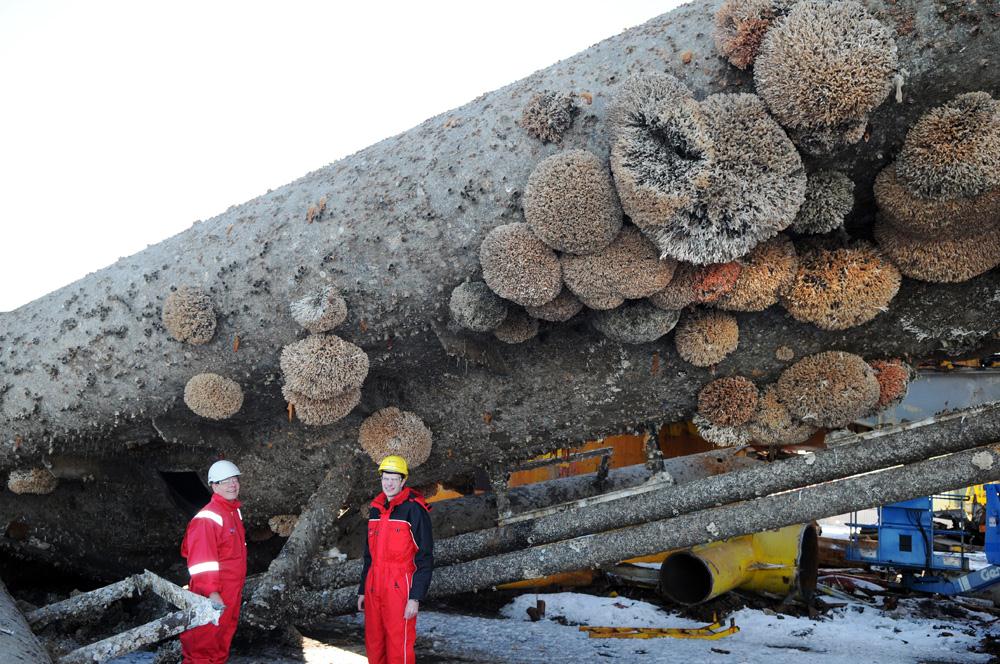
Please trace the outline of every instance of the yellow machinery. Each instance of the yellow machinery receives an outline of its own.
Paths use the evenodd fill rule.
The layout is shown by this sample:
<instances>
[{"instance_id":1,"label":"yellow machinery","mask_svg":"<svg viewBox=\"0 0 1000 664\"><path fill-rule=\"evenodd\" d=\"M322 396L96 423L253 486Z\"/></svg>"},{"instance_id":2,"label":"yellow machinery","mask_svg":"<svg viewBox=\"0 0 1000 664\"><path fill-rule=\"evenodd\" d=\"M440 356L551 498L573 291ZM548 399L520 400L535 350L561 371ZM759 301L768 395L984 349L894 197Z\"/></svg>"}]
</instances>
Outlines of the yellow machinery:
<instances>
[{"instance_id":1,"label":"yellow machinery","mask_svg":"<svg viewBox=\"0 0 1000 664\"><path fill-rule=\"evenodd\" d=\"M601 627L581 626L578 630L587 632L589 638L631 638L644 639L670 637L675 638L715 640L735 634L741 630L735 624L734 619L730 619L730 625L726 627L716 619L712 624L697 628L654 628L632 627Z\"/></svg>"}]
</instances>

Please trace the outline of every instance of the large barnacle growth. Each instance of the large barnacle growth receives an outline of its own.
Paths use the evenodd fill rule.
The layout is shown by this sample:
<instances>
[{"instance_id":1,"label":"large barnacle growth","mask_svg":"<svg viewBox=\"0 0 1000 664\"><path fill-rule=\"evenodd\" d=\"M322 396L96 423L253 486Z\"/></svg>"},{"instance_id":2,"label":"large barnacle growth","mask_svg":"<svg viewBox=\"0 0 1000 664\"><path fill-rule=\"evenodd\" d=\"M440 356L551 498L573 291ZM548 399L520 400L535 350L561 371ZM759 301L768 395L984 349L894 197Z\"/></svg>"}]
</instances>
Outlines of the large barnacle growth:
<instances>
[{"instance_id":1,"label":"large barnacle growth","mask_svg":"<svg viewBox=\"0 0 1000 664\"><path fill-rule=\"evenodd\" d=\"M611 135L611 167L624 210L633 222L647 233L653 232L671 220L679 211L692 209L708 184L713 152L702 112L687 86L669 74L647 74L629 77L618 89L608 113L608 124Z\"/></svg>"},{"instance_id":2,"label":"large barnacle growth","mask_svg":"<svg viewBox=\"0 0 1000 664\"><path fill-rule=\"evenodd\" d=\"M820 234L832 231L842 226L845 218L854 205L854 182L842 173L835 171L819 171L808 176L805 200L799 210L790 229L801 234Z\"/></svg>"},{"instance_id":3,"label":"large barnacle growth","mask_svg":"<svg viewBox=\"0 0 1000 664\"><path fill-rule=\"evenodd\" d=\"M363 421L359 429L358 442L374 462L379 463L385 456L394 455L403 456L411 469L424 463L430 455L432 444L432 433L424 424L420 417L410 411L402 411L395 407L386 407L374 413Z\"/></svg>"},{"instance_id":4,"label":"large barnacle growth","mask_svg":"<svg viewBox=\"0 0 1000 664\"><path fill-rule=\"evenodd\" d=\"M646 297L663 289L671 281L677 263L670 259L661 259L654 245L633 226L625 226L614 240L602 251L588 255L563 254L561 258L566 285L584 304L593 309L611 309L620 305L626 299L636 299Z\"/></svg>"},{"instance_id":5,"label":"large barnacle growth","mask_svg":"<svg viewBox=\"0 0 1000 664\"><path fill-rule=\"evenodd\" d=\"M680 310L691 304L697 302L698 298L697 288L701 272L700 266L682 262L678 263L671 281L661 290L648 297L648 301L658 308L669 310Z\"/></svg>"},{"instance_id":6,"label":"large barnacle growth","mask_svg":"<svg viewBox=\"0 0 1000 664\"><path fill-rule=\"evenodd\" d=\"M909 384L915 378L916 374L912 367L902 360L897 358L885 360L874 360L869 363L875 372L880 388L880 396L873 409L876 412L899 405L905 398Z\"/></svg>"},{"instance_id":7,"label":"large barnacle growth","mask_svg":"<svg viewBox=\"0 0 1000 664\"><path fill-rule=\"evenodd\" d=\"M504 343L513 344L523 343L537 335L539 327L538 320L530 316L522 308L511 308L506 318L494 331L496 338Z\"/></svg>"},{"instance_id":8,"label":"large barnacle growth","mask_svg":"<svg viewBox=\"0 0 1000 664\"><path fill-rule=\"evenodd\" d=\"M766 388L758 401L757 408L753 418L748 425L749 435L754 442L766 445L788 445L797 444L805 441L816 431L816 427L802 422L794 418L779 398L777 388L772 385Z\"/></svg>"},{"instance_id":9,"label":"large barnacle growth","mask_svg":"<svg viewBox=\"0 0 1000 664\"><path fill-rule=\"evenodd\" d=\"M755 414L758 400L758 389L752 381L742 376L733 376L716 379L703 386L698 395L698 413L714 424L724 426L736 426L748 423Z\"/></svg>"},{"instance_id":10,"label":"large barnacle growth","mask_svg":"<svg viewBox=\"0 0 1000 664\"><path fill-rule=\"evenodd\" d=\"M730 262L752 250L756 245L773 237L792 223L805 195L806 179L799 154L780 126L768 115L762 101L753 94L715 94L705 99L700 105L715 155L709 170L709 185L701 191L696 206L680 211L667 223L647 232L663 252L678 259L699 264Z\"/></svg>"},{"instance_id":11,"label":"large barnacle growth","mask_svg":"<svg viewBox=\"0 0 1000 664\"><path fill-rule=\"evenodd\" d=\"M713 37L717 51L735 67L745 70L752 64L756 58L765 35L774 22L786 14L796 0L725 0L715 15L715 26Z\"/></svg>"},{"instance_id":12,"label":"large barnacle growth","mask_svg":"<svg viewBox=\"0 0 1000 664\"><path fill-rule=\"evenodd\" d=\"M1000 234L995 230L986 232L980 235L956 238L942 237L935 239L920 238L906 234L880 218L875 224L874 233L879 246L905 276L928 282L949 283L965 281L986 272L1000 264Z\"/></svg>"},{"instance_id":13,"label":"large barnacle growth","mask_svg":"<svg viewBox=\"0 0 1000 664\"><path fill-rule=\"evenodd\" d=\"M592 312L591 319L593 325L605 338L625 344L640 344L655 341L672 330L680 317L680 311L669 311L658 308L646 301L627 302L616 309Z\"/></svg>"},{"instance_id":14,"label":"large barnacle growth","mask_svg":"<svg viewBox=\"0 0 1000 664\"><path fill-rule=\"evenodd\" d=\"M480 247L480 261L485 282L498 295L523 306L538 306L550 301L558 295L563 285L559 259L554 251L538 238L526 223L513 223L494 228L487 234Z\"/></svg>"},{"instance_id":15,"label":"large barnacle growth","mask_svg":"<svg viewBox=\"0 0 1000 664\"><path fill-rule=\"evenodd\" d=\"M563 134L570 128L579 109L572 95L547 91L543 91L532 96L524 108L519 123L529 134L545 143L554 142L560 142Z\"/></svg>"},{"instance_id":16,"label":"large barnacle growth","mask_svg":"<svg viewBox=\"0 0 1000 664\"><path fill-rule=\"evenodd\" d=\"M523 196L523 206L525 218L537 237L553 249L576 254L589 254L600 250L607 246L621 229L623 214L610 173L598 157L585 150L568 150L550 156L539 163L529 177Z\"/></svg>"},{"instance_id":17,"label":"large barnacle growth","mask_svg":"<svg viewBox=\"0 0 1000 664\"><path fill-rule=\"evenodd\" d=\"M892 89L893 79L898 67L897 50L891 31L871 15L862 4L853 0L830 2L822 0L806 0L795 5L784 19L778 22L767 32L754 65L756 89L778 121L789 130L796 143L810 152L827 152L859 140L863 134L869 112L882 103Z\"/></svg>"},{"instance_id":18,"label":"large barnacle growth","mask_svg":"<svg viewBox=\"0 0 1000 664\"><path fill-rule=\"evenodd\" d=\"M290 310L294 320L311 333L320 333L330 331L345 321L347 314L347 308L346 303L334 286L327 286L315 290L301 298L293 301L290 305Z\"/></svg>"},{"instance_id":19,"label":"large barnacle growth","mask_svg":"<svg viewBox=\"0 0 1000 664\"><path fill-rule=\"evenodd\" d=\"M268 519L268 523L269 529L280 537L286 538L290 536L298 522L298 516L293 514L284 514L282 515L276 515Z\"/></svg>"},{"instance_id":20,"label":"large barnacle growth","mask_svg":"<svg viewBox=\"0 0 1000 664\"><path fill-rule=\"evenodd\" d=\"M179 341L197 345L207 344L213 337L216 329L216 316L212 300L205 290L198 287L183 286L168 295L164 302L162 310L162 321L171 337Z\"/></svg>"},{"instance_id":21,"label":"large barnacle growth","mask_svg":"<svg viewBox=\"0 0 1000 664\"><path fill-rule=\"evenodd\" d=\"M11 471L8 476L7 486L10 491L16 494L46 495L51 493L58 487L58 479L46 468L18 469Z\"/></svg>"},{"instance_id":22,"label":"large barnacle growth","mask_svg":"<svg viewBox=\"0 0 1000 664\"><path fill-rule=\"evenodd\" d=\"M815 248L809 249L800 254L797 274L788 292L781 297L782 304L796 320L812 323L824 330L843 330L872 320L879 312L887 310L889 303L898 292L901 281L900 271L876 249L867 243L860 243L855 246L835 249Z\"/></svg>"},{"instance_id":23,"label":"large barnacle growth","mask_svg":"<svg viewBox=\"0 0 1000 664\"><path fill-rule=\"evenodd\" d=\"M340 420L352 411L360 402L362 394L360 388L352 388L331 398L321 399L313 399L301 393L294 391L286 385L282 387L282 393L287 402L293 405L295 416L304 424L311 426L321 426L331 424Z\"/></svg>"},{"instance_id":24,"label":"large barnacle growth","mask_svg":"<svg viewBox=\"0 0 1000 664\"><path fill-rule=\"evenodd\" d=\"M779 296L785 294L792 283L798 270L798 256L793 244L785 235L780 235L757 246L748 255L737 260L741 267L736 281L732 289L714 304L717 308L735 311L761 311L778 302Z\"/></svg>"},{"instance_id":25,"label":"large barnacle growth","mask_svg":"<svg viewBox=\"0 0 1000 664\"><path fill-rule=\"evenodd\" d=\"M777 397L788 409L792 416L808 424L831 428L843 427L868 414L877 402L880 395L880 386L873 368L857 355L839 351L826 351L802 359L784 371L777 382Z\"/></svg>"},{"instance_id":26,"label":"large barnacle growth","mask_svg":"<svg viewBox=\"0 0 1000 664\"><path fill-rule=\"evenodd\" d=\"M751 442L748 425L730 426L716 424L696 412L692 420L702 438L718 447L727 447L745 445Z\"/></svg>"},{"instance_id":27,"label":"large barnacle growth","mask_svg":"<svg viewBox=\"0 0 1000 664\"><path fill-rule=\"evenodd\" d=\"M704 367L714 365L737 349L739 338L739 330L736 318L732 315L717 311L693 312L684 318L677 327L675 334L675 344L680 357L694 366Z\"/></svg>"},{"instance_id":28,"label":"large barnacle growth","mask_svg":"<svg viewBox=\"0 0 1000 664\"><path fill-rule=\"evenodd\" d=\"M450 298L449 307L452 319L462 327L475 332L486 332L494 330L503 322L507 315L507 304L483 282L478 281L460 283L453 291Z\"/></svg>"},{"instance_id":29,"label":"large barnacle growth","mask_svg":"<svg viewBox=\"0 0 1000 664\"><path fill-rule=\"evenodd\" d=\"M368 357L362 349L334 335L322 335L312 335L300 341L289 344L283 348L280 358L280 364L287 387L294 392L316 400L332 399L349 390L360 388L368 374L369 366Z\"/></svg>"},{"instance_id":30,"label":"large barnacle growth","mask_svg":"<svg viewBox=\"0 0 1000 664\"><path fill-rule=\"evenodd\" d=\"M204 373L193 376L187 383L184 390L184 402L194 413L202 417L215 420L227 419L239 411L242 406L244 398L242 388L237 382L214 373Z\"/></svg>"},{"instance_id":31,"label":"large barnacle growth","mask_svg":"<svg viewBox=\"0 0 1000 664\"><path fill-rule=\"evenodd\" d=\"M526 311L531 317L542 320L554 322L565 322L582 310L584 305L571 291L564 287L556 298L545 304L535 307L525 307Z\"/></svg>"},{"instance_id":32,"label":"large barnacle growth","mask_svg":"<svg viewBox=\"0 0 1000 664\"><path fill-rule=\"evenodd\" d=\"M693 272L693 284L696 301L700 303L715 303L731 294L735 288L742 270L742 264L736 260L732 262L700 266Z\"/></svg>"}]
</instances>

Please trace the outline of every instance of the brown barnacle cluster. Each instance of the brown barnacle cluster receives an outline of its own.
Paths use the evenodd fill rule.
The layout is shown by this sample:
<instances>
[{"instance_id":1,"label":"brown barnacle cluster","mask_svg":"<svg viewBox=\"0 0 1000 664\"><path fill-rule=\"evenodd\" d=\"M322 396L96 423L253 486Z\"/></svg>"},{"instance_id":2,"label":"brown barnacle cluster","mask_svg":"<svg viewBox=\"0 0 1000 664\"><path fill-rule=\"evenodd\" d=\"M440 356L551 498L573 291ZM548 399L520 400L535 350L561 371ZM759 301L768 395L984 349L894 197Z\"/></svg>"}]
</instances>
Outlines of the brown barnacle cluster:
<instances>
[{"instance_id":1,"label":"brown barnacle cluster","mask_svg":"<svg viewBox=\"0 0 1000 664\"><path fill-rule=\"evenodd\" d=\"M654 242L662 254L695 264L725 263L738 258L791 224L804 196L806 181L800 157L781 127L768 115L762 101L753 94L717 94L697 103L683 84L668 74L645 74L632 77L620 86L608 116L612 142L611 167L625 213Z\"/></svg>"},{"instance_id":2,"label":"brown barnacle cluster","mask_svg":"<svg viewBox=\"0 0 1000 664\"><path fill-rule=\"evenodd\" d=\"M538 164L529 177L523 196L523 211L527 222L537 237L554 250L574 254L590 254L606 248L619 232L622 226L623 214L609 171L597 156L585 150L564 150L548 157Z\"/></svg>"},{"instance_id":3,"label":"brown barnacle cluster","mask_svg":"<svg viewBox=\"0 0 1000 664\"><path fill-rule=\"evenodd\" d=\"M671 331L679 320L680 312L660 309L644 300L628 301L615 309L594 311L591 315L591 322L595 329L608 339L624 344L640 344L653 342Z\"/></svg>"},{"instance_id":4,"label":"brown barnacle cluster","mask_svg":"<svg viewBox=\"0 0 1000 664\"><path fill-rule=\"evenodd\" d=\"M537 335L539 327L538 319L528 315L525 310L519 307L513 307L508 310L507 316L493 332L497 339L508 344L518 344L526 341Z\"/></svg>"},{"instance_id":5,"label":"brown barnacle cluster","mask_svg":"<svg viewBox=\"0 0 1000 664\"><path fill-rule=\"evenodd\" d=\"M294 320L305 329L314 334L328 332L340 325L346 319L347 313L346 302L334 286L326 286L317 289L290 303L290 311Z\"/></svg>"},{"instance_id":6,"label":"brown barnacle cluster","mask_svg":"<svg viewBox=\"0 0 1000 664\"><path fill-rule=\"evenodd\" d=\"M236 414L243 405L244 395L241 387L236 381L214 373L202 373L191 377L186 384L183 397L186 405L196 414L207 419L220 420L226 419Z\"/></svg>"},{"instance_id":7,"label":"brown barnacle cluster","mask_svg":"<svg viewBox=\"0 0 1000 664\"><path fill-rule=\"evenodd\" d=\"M730 314L719 311L691 311L678 325L675 332L675 343L679 356L690 364L701 367L708 367L721 361L737 348L739 339L739 330L736 318Z\"/></svg>"},{"instance_id":8,"label":"brown barnacle cluster","mask_svg":"<svg viewBox=\"0 0 1000 664\"><path fill-rule=\"evenodd\" d=\"M563 254L561 258L563 277L568 288L582 302L591 309L612 309L619 306L627 299L637 299L649 296L663 289L672 278L676 264L674 260L660 258L655 246L633 226L625 226L608 246L597 253L586 255Z\"/></svg>"},{"instance_id":9,"label":"brown barnacle cluster","mask_svg":"<svg viewBox=\"0 0 1000 664\"><path fill-rule=\"evenodd\" d=\"M907 277L934 282L960 282L981 274L1000 264L1000 133L1000 103L984 92L962 94L927 113L908 132L898 159L878 174L875 184L875 195L881 216L875 227L875 236L881 247Z\"/></svg>"},{"instance_id":10,"label":"brown barnacle cluster","mask_svg":"<svg viewBox=\"0 0 1000 664\"><path fill-rule=\"evenodd\" d=\"M553 322L565 322L581 311L584 305L571 291L564 287L558 296L549 302L536 307L526 307L525 311L533 318Z\"/></svg>"},{"instance_id":11,"label":"brown barnacle cluster","mask_svg":"<svg viewBox=\"0 0 1000 664\"><path fill-rule=\"evenodd\" d=\"M545 143L560 142L564 133L570 128L579 110L573 95L548 91L543 91L533 95L523 109L519 124L532 136Z\"/></svg>"},{"instance_id":12,"label":"brown barnacle cluster","mask_svg":"<svg viewBox=\"0 0 1000 664\"><path fill-rule=\"evenodd\" d=\"M869 414L880 398L881 388L874 369L859 356L841 351L826 351L803 358L784 371L776 383L776 396L787 408L792 417L804 423L821 427L835 428L842 427Z\"/></svg>"},{"instance_id":13,"label":"brown barnacle cluster","mask_svg":"<svg viewBox=\"0 0 1000 664\"><path fill-rule=\"evenodd\" d=\"M905 398L909 384L915 378L916 374L912 367L901 359L892 358L885 360L874 360L869 362L875 374L880 387L879 397L873 409L876 412L899 405Z\"/></svg>"},{"instance_id":14,"label":"brown barnacle cluster","mask_svg":"<svg viewBox=\"0 0 1000 664\"><path fill-rule=\"evenodd\" d=\"M777 387L769 384L762 392L753 417L748 425L750 438L756 443L764 445L792 445L804 442L816 431L817 427L800 421L793 417L779 397Z\"/></svg>"},{"instance_id":15,"label":"brown barnacle cluster","mask_svg":"<svg viewBox=\"0 0 1000 664\"><path fill-rule=\"evenodd\" d=\"M770 0L725 0L715 15L715 28L713 34L716 50L735 67L744 70L751 66L756 58L765 35L777 18L784 13L784 4Z\"/></svg>"},{"instance_id":16,"label":"brown barnacle cluster","mask_svg":"<svg viewBox=\"0 0 1000 664\"><path fill-rule=\"evenodd\" d=\"M449 308L452 319L463 328L476 332L487 332L497 329L504 321L508 313L507 303L497 295L483 281L469 281L458 285L452 292L449 304Z\"/></svg>"},{"instance_id":17,"label":"brown barnacle cluster","mask_svg":"<svg viewBox=\"0 0 1000 664\"><path fill-rule=\"evenodd\" d=\"M742 264L736 260L731 262L698 266L693 275L693 286L696 302L708 304L713 304L726 297L732 293L739 279L742 268Z\"/></svg>"},{"instance_id":18,"label":"brown barnacle cluster","mask_svg":"<svg viewBox=\"0 0 1000 664\"><path fill-rule=\"evenodd\" d=\"M767 29L754 64L754 78L757 91L772 113L800 147L811 153L827 153L860 140L865 132L869 113L886 99L892 88L898 65L897 49L891 30L880 22L859 2L852 0L829 2L825 0L805 0L794 5L786 16Z\"/></svg>"},{"instance_id":19,"label":"brown barnacle cluster","mask_svg":"<svg viewBox=\"0 0 1000 664\"><path fill-rule=\"evenodd\" d=\"M45 495L50 494L58 487L58 480L47 468L41 467L18 469L10 471L7 482L7 486L10 491L19 495Z\"/></svg>"},{"instance_id":20,"label":"brown barnacle cluster","mask_svg":"<svg viewBox=\"0 0 1000 664\"><path fill-rule=\"evenodd\" d=\"M269 529L274 533L281 537L286 538L290 536L298 522L298 516L293 514L285 514L281 515L276 515L269 518L268 523Z\"/></svg>"},{"instance_id":21,"label":"brown barnacle cluster","mask_svg":"<svg viewBox=\"0 0 1000 664\"><path fill-rule=\"evenodd\" d=\"M650 303L659 308L667 310L680 310L698 301L697 286L701 272L700 267L690 263L677 263L673 277L665 287L647 298Z\"/></svg>"},{"instance_id":22,"label":"brown barnacle cluster","mask_svg":"<svg viewBox=\"0 0 1000 664\"><path fill-rule=\"evenodd\" d=\"M854 203L854 182L844 174L837 171L819 171L808 175L805 200L799 210L790 230L800 234L820 234L827 233L843 226L845 217L850 213Z\"/></svg>"},{"instance_id":23,"label":"brown barnacle cluster","mask_svg":"<svg viewBox=\"0 0 1000 664\"><path fill-rule=\"evenodd\" d=\"M480 247L480 261L485 282L493 292L503 298L524 306L540 306L550 301L558 295L562 287L562 276L559 258L555 252L536 236L527 223L513 223L496 227L487 234Z\"/></svg>"},{"instance_id":24,"label":"brown barnacle cluster","mask_svg":"<svg viewBox=\"0 0 1000 664\"><path fill-rule=\"evenodd\" d=\"M745 445L751 443L750 430L747 424L734 426L720 425L713 422L697 412L692 421L703 439L719 447L728 447Z\"/></svg>"},{"instance_id":25,"label":"brown barnacle cluster","mask_svg":"<svg viewBox=\"0 0 1000 664\"><path fill-rule=\"evenodd\" d=\"M432 434L417 414L407 411L402 411L396 407L387 407L377 411L364 420L360 427L358 436L359 444L374 462L380 462L385 456L392 455L403 456L411 469L424 463L430 455L432 444Z\"/></svg>"},{"instance_id":26,"label":"brown barnacle cluster","mask_svg":"<svg viewBox=\"0 0 1000 664\"><path fill-rule=\"evenodd\" d=\"M203 345L212 340L216 330L216 313L210 296L203 288L191 286L181 286L166 297L161 311L162 321L168 333L176 340L194 345Z\"/></svg>"},{"instance_id":27,"label":"brown barnacle cluster","mask_svg":"<svg viewBox=\"0 0 1000 664\"><path fill-rule=\"evenodd\" d=\"M369 366L368 357L362 349L332 334L317 334L287 345L281 350L280 363L284 378L283 394L287 401L294 405L296 414L305 424L318 425L329 424L342 418L360 402L360 388L368 374Z\"/></svg>"},{"instance_id":28,"label":"brown barnacle cluster","mask_svg":"<svg viewBox=\"0 0 1000 664\"><path fill-rule=\"evenodd\" d=\"M698 413L715 425L724 426L739 426L749 423L756 412L758 400L758 387L749 379L742 376L732 376L716 379L703 386L698 395Z\"/></svg>"},{"instance_id":29,"label":"brown barnacle cluster","mask_svg":"<svg viewBox=\"0 0 1000 664\"><path fill-rule=\"evenodd\" d=\"M874 247L866 243L859 243L855 246L832 249L814 247L800 253L798 270L791 286L781 298L782 305L796 320L812 323L824 330L842 330L868 322L880 312L885 310L898 291L901 281L900 271Z\"/></svg>"},{"instance_id":30,"label":"brown barnacle cluster","mask_svg":"<svg viewBox=\"0 0 1000 664\"><path fill-rule=\"evenodd\" d=\"M792 241L782 234L757 246L747 255L737 260L740 267L737 278L732 288L714 303L715 307L726 310L754 312L761 311L777 303L780 296L785 294L792 283L798 270L798 256Z\"/></svg>"}]
</instances>

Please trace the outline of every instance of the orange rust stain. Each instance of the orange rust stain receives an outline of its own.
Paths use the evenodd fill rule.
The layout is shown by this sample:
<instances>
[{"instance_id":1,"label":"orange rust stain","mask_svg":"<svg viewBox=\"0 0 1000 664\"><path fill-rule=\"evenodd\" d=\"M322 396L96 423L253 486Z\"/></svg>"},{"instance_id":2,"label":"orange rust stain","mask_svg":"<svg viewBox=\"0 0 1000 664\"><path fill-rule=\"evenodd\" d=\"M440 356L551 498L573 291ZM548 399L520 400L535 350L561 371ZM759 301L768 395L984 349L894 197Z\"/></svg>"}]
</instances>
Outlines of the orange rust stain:
<instances>
[{"instance_id":1,"label":"orange rust stain","mask_svg":"<svg viewBox=\"0 0 1000 664\"><path fill-rule=\"evenodd\" d=\"M294 417L295 412L295 408L294 403L288 402L287 407L288 418L289 422L292 422Z\"/></svg>"},{"instance_id":2,"label":"orange rust stain","mask_svg":"<svg viewBox=\"0 0 1000 664\"><path fill-rule=\"evenodd\" d=\"M233 347L233 353L238 352L240 345L240 339L239 335L234 336Z\"/></svg>"}]
</instances>

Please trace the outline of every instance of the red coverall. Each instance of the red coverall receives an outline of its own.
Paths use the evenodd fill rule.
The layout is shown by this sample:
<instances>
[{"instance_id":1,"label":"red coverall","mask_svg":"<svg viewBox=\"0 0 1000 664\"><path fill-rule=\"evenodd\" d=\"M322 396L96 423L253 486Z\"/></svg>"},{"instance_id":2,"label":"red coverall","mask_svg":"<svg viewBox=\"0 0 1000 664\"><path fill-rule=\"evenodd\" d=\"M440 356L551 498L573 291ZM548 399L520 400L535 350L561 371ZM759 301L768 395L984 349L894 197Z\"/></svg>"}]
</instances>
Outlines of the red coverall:
<instances>
[{"instance_id":1,"label":"red coverall","mask_svg":"<svg viewBox=\"0 0 1000 664\"><path fill-rule=\"evenodd\" d=\"M246 575L246 542L239 501L230 501L217 494L213 494L211 501L191 520L181 547L181 555L186 558L191 578L189 588L192 592L207 597L213 592L219 592L225 606L218 625L209 624L186 631L180 635L184 664L223 664L228 660L230 645L238 624L243 586Z\"/></svg>"},{"instance_id":2,"label":"red coverall","mask_svg":"<svg viewBox=\"0 0 1000 664\"><path fill-rule=\"evenodd\" d=\"M371 503L363 570L358 593L364 595L366 655L370 664L415 664L414 642L416 635L416 617L404 621L404 611L408 599L422 600L426 595L430 582L433 565L433 541L428 506L419 493L406 487L390 503L382 492Z\"/></svg>"}]
</instances>

